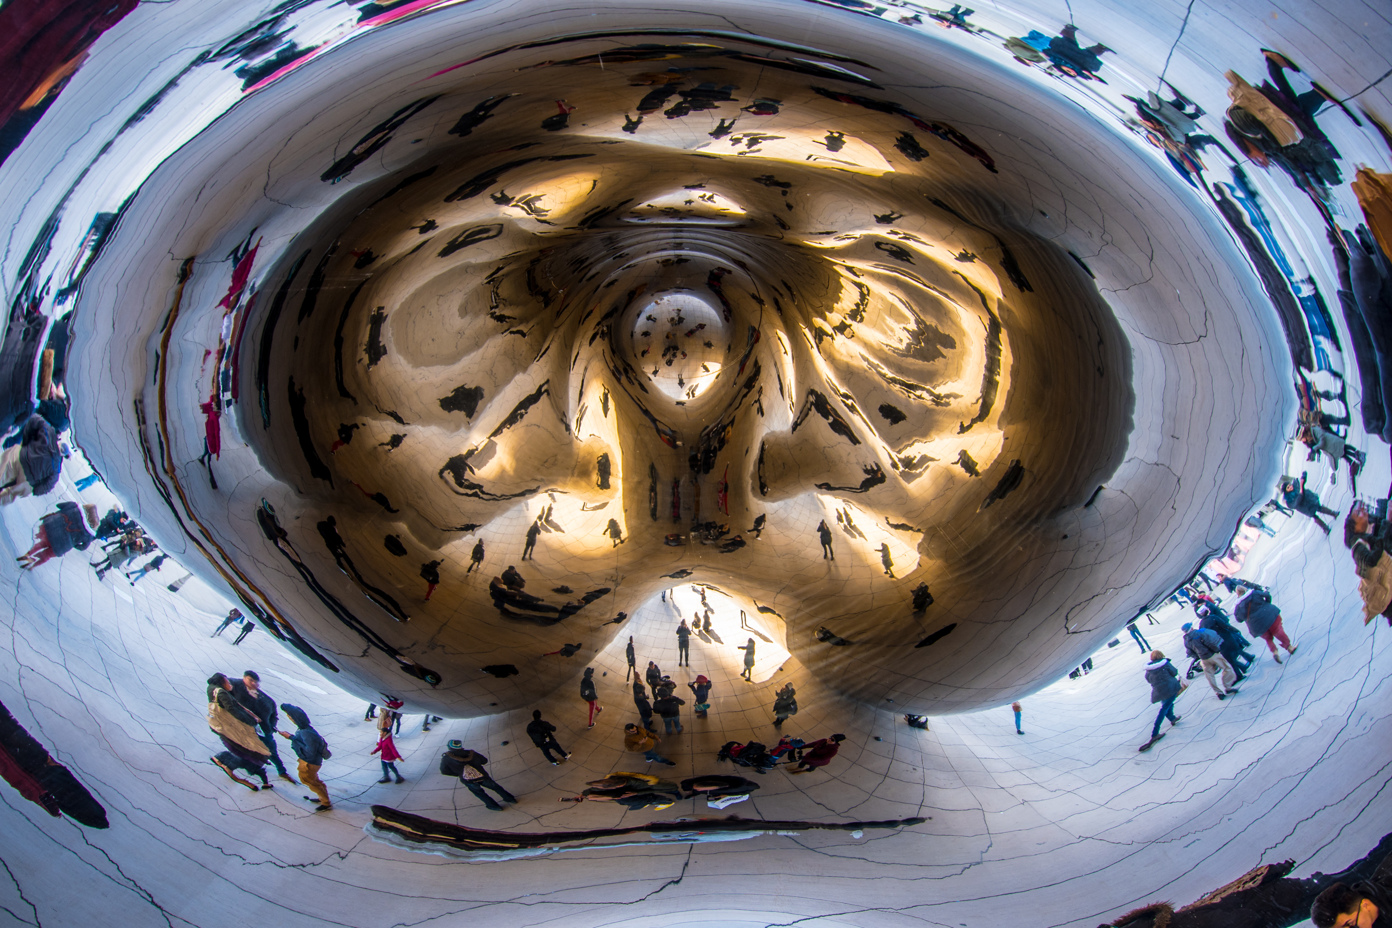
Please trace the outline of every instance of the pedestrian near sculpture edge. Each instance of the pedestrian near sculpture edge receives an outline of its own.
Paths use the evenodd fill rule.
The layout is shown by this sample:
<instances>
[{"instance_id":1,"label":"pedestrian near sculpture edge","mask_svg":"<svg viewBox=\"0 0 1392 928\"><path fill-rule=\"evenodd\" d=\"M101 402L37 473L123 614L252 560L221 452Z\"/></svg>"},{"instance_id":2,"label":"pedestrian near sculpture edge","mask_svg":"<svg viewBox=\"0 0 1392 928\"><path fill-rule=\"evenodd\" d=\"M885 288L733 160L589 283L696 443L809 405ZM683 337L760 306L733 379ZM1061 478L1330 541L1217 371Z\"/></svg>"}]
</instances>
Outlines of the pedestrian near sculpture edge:
<instances>
[{"instance_id":1,"label":"pedestrian near sculpture edge","mask_svg":"<svg viewBox=\"0 0 1392 928\"><path fill-rule=\"evenodd\" d=\"M1216 632L1202 628L1197 629L1190 623L1185 623L1182 627L1184 645L1188 656L1200 662L1205 677L1219 700L1223 700L1228 696L1239 692L1234 687L1237 677L1237 673L1228 660L1221 654L1222 640ZM1222 685L1220 686L1215 674L1221 672Z\"/></svg>"},{"instance_id":2,"label":"pedestrian near sculpture edge","mask_svg":"<svg viewBox=\"0 0 1392 928\"><path fill-rule=\"evenodd\" d=\"M1016 701L1011 704L1017 735L1021 735L1025 734L1022 730L1021 726L1022 722L1022 707L1020 702Z\"/></svg>"},{"instance_id":3,"label":"pedestrian near sculpture edge","mask_svg":"<svg viewBox=\"0 0 1392 928\"><path fill-rule=\"evenodd\" d=\"M463 762L463 770L459 776L460 781L491 811L502 811L502 806L483 790L491 789L506 803L518 803L516 797L495 781L486 770L487 758L477 751L463 748L462 742L452 739L448 744L449 752L461 758Z\"/></svg>"},{"instance_id":4,"label":"pedestrian near sculpture edge","mask_svg":"<svg viewBox=\"0 0 1392 928\"><path fill-rule=\"evenodd\" d=\"M546 758L554 767L571 756L564 748L560 746L555 737L556 726L542 719L542 714L540 710L534 710L532 714L532 720L526 727L526 732L534 745L538 747ZM560 754L559 760L552 755L553 750Z\"/></svg>"},{"instance_id":5,"label":"pedestrian near sculpture edge","mask_svg":"<svg viewBox=\"0 0 1392 928\"><path fill-rule=\"evenodd\" d=\"M297 783L289 774L279 754L275 741L276 724L278 720L275 700L261 690L259 674L252 670L246 670L240 680L232 680L233 696L261 720L256 727L257 733L269 752L271 762L280 778L292 784Z\"/></svg>"}]
</instances>

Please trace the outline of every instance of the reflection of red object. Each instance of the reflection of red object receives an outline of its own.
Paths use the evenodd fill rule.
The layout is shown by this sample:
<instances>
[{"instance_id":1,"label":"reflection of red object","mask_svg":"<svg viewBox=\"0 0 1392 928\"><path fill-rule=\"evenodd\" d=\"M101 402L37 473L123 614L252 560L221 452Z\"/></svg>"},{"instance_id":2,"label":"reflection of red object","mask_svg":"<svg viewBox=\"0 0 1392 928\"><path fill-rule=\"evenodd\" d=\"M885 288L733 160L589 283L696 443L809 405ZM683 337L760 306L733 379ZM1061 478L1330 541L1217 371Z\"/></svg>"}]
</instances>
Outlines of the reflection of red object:
<instances>
[{"instance_id":1,"label":"reflection of red object","mask_svg":"<svg viewBox=\"0 0 1392 928\"><path fill-rule=\"evenodd\" d=\"M217 407L216 397L210 397L209 401L200 404L200 410L205 414L205 439L208 452L215 457L220 457L220 411Z\"/></svg>"},{"instance_id":2,"label":"reflection of red object","mask_svg":"<svg viewBox=\"0 0 1392 928\"><path fill-rule=\"evenodd\" d=\"M11 0L0 7L0 125L8 121L35 90L137 6L138 0Z\"/></svg>"}]
</instances>

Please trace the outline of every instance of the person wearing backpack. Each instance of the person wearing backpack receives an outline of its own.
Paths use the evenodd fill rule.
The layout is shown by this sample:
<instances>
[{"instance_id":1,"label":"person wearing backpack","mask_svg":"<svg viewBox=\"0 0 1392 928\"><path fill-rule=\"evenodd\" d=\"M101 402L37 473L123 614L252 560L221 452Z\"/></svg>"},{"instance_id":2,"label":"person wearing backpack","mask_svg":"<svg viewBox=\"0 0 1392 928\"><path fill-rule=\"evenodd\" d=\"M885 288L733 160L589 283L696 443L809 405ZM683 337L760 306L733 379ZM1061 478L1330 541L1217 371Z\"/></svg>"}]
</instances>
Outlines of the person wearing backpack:
<instances>
[{"instance_id":1,"label":"person wearing backpack","mask_svg":"<svg viewBox=\"0 0 1392 928\"><path fill-rule=\"evenodd\" d=\"M1237 678L1236 671L1221 653L1222 641L1219 635L1214 631L1195 627L1190 623L1184 623L1182 629L1184 633L1183 640L1187 655L1192 659L1199 661L1205 677L1219 700L1224 700L1228 696L1238 692L1233 686ZM1215 674L1222 673L1222 685L1221 688Z\"/></svg>"},{"instance_id":2,"label":"person wearing backpack","mask_svg":"<svg viewBox=\"0 0 1392 928\"><path fill-rule=\"evenodd\" d=\"M501 811L503 807L484 791L491 788L505 803L517 803L517 799L491 777L485 769L488 759L479 752L464 748L460 740L448 741L447 750L441 757L440 772L445 775L458 776L459 780L490 810Z\"/></svg>"},{"instance_id":3,"label":"person wearing backpack","mask_svg":"<svg viewBox=\"0 0 1392 928\"><path fill-rule=\"evenodd\" d=\"M311 789L317 796L319 803L314 810L318 812L332 809L332 803L318 772L324 761L332 756L326 741L311 725L309 718L302 708L283 702L280 706L281 711L297 725L297 731L293 736L283 730L277 733L291 741L291 745L298 759L298 770L300 782ZM315 797L305 796L306 801L314 801Z\"/></svg>"},{"instance_id":4,"label":"person wearing backpack","mask_svg":"<svg viewBox=\"0 0 1392 928\"><path fill-rule=\"evenodd\" d=\"M775 727L780 727L787 719L798 712L798 707L795 696L796 692L792 684L788 682L776 694L773 709L775 716L774 723Z\"/></svg>"}]
</instances>

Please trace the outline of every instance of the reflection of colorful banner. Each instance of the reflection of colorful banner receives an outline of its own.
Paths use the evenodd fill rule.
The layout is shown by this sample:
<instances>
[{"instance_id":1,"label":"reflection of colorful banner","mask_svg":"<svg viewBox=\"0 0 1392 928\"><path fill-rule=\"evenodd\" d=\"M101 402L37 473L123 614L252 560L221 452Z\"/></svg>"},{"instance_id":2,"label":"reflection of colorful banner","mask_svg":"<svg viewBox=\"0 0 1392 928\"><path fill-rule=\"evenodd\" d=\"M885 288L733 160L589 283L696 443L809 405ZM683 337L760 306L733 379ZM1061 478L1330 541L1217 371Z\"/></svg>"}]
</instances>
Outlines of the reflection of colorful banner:
<instances>
[{"instance_id":1,"label":"reflection of colorful banner","mask_svg":"<svg viewBox=\"0 0 1392 928\"><path fill-rule=\"evenodd\" d=\"M1224 557L1214 559L1206 564L1204 570L1218 580L1236 576L1244 564L1246 555L1261 536L1261 532L1254 527L1243 525L1234 536Z\"/></svg>"},{"instance_id":2,"label":"reflection of colorful banner","mask_svg":"<svg viewBox=\"0 0 1392 928\"><path fill-rule=\"evenodd\" d=\"M376 8L386 8L384 11L352 23L346 22L330 33L321 43L244 90L249 93L261 89L298 68L320 54L371 29L398 21L427 10L464 3L469 0L410 0L393 6L386 3L369 4L363 12Z\"/></svg>"}]
</instances>

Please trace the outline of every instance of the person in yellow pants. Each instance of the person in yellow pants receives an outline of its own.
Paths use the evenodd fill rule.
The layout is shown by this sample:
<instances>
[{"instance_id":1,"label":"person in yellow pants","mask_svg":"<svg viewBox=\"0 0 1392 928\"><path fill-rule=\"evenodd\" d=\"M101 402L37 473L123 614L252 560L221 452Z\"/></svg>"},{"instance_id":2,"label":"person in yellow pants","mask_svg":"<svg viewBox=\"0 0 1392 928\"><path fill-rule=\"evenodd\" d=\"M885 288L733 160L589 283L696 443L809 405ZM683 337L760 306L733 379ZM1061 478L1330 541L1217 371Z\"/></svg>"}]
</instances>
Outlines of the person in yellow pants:
<instances>
[{"instance_id":1,"label":"person in yellow pants","mask_svg":"<svg viewBox=\"0 0 1392 928\"><path fill-rule=\"evenodd\" d=\"M323 762L331 756L327 743L312 726L306 713L299 707L283 702L279 708L298 726L294 736L283 730L277 733L289 740L298 760L298 770L300 781L315 793L319 803L314 811L328 811L333 807L327 791L318 774ZM306 801L315 801L315 797L305 796Z\"/></svg>"}]
</instances>

